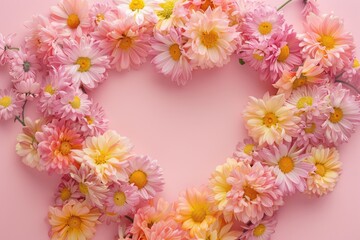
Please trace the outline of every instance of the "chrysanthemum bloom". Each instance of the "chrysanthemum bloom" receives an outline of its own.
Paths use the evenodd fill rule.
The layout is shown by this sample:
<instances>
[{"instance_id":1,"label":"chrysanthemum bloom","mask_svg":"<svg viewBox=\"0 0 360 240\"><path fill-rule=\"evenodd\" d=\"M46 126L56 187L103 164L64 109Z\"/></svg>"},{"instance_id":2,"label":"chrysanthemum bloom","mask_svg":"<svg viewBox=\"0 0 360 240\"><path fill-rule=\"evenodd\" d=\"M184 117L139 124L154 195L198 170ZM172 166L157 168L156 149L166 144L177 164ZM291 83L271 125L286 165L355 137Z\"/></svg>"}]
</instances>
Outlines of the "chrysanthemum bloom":
<instances>
[{"instance_id":1,"label":"chrysanthemum bloom","mask_svg":"<svg viewBox=\"0 0 360 240\"><path fill-rule=\"evenodd\" d=\"M107 15L113 10L115 6L114 5L112 2L95 2L91 7L89 12L90 24L92 25L92 29L95 29L100 23L102 21L106 19L107 19Z\"/></svg>"},{"instance_id":2,"label":"chrysanthemum bloom","mask_svg":"<svg viewBox=\"0 0 360 240\"><path fill-rule=\"evenodd\" d=\"M158 20L155 26L157 30L162 31L168 31L171 27L176 26L176 24L179 20L177 19L181 16L178 16L175 12L179 5L184 4L184 2L180 0L160 0L162 1L158 1L155 8L155 12L157 16Z\"/></svg>"},{"instance_id":3,"label":"chrysanthemum bloom","mask_svg":"<svg viewBox=\"0 0 360 240\"><path fill-rule=\"evenodd\" d=\"M151 48L149 43L150 37L150 32L142 25L137 25L134 18L125 14L119 10L112 12L112 16L109 16L109 20L105 20L100 23L93 35L94 38L99 41L99 47L102 49L112 57L111 63L112 67L115 67L118 71L131 69L139 66L145 62Z\"/></svg>"},{"instance_id":4,"label":"chrysanthemum bloom","mask_svg":"<svg viewBox=\"0 0 360 240\"><path fill-rule=\"evenodd\" d=\"M42 125L46 122L42 119L38 119L33 121L29 118L25 118L25 125L22 129L23 133L20 133L17 137L16 152L21 158L23 163L30 167L35 168L41 171L43 167L40 163L40 156L38 150L38 142L35 137L36 133L41 131Z\"/></svg>"},{"instance_id":5,"label":"chrysanthemum bloom","mask_svg":"<svg viewBox=\"0 0 360 240\"><path fill-rule=\"evenodd\" d=\"M236 160L232 158L228 158L226 162L222 165L217 166L215 170L212 174L209 181L209 188L211 192L209 200L211 202L216 206L217 210L221 211L224 210L225 206L226 206L228 201L227 196L228 192L231 190L231 186L227 181L227 179L235 168L239 166L239 164Z\"/></svg>"},{"instance_id":6,"label":"chrysanthemum bloom","mask_svg":"<svg viewBox=\"0 0 360 240\"><path fill-rule=\"evenodd\" d=\"M127 163L125 160L129 157L129 153L132 147L132 146L127 138L121 136L114 131L109 130L102 135L91 137L89 137L85 140L83 149L78 151L74 151L76 160L81 163L85 163L95 170L96 173L101 180L105 184L111 180L115 180L122 179L123 168Z\"/></svg>"},{"instance_id":7,"label":"chrysanthemum bloom","mask_svg":"<svg viewBox=\"0 0 360 240\"><path fill-rule=\"evenodd\" d=\"M301 120L299 124L297 125L299 126L298 133L296 140L296 144L300 147L305 147L311 144L312 146L316 146L324 142L324 135L325 131L321 126L324 121L325 121L326 117L326 116L317 117L310 120L305 116L301 116Z\"/></svg>"},{"instance_id":8,"label":"chrysanthemum bloom","mask_svg":"<svg viewBox=\"0 0 360 240\"><path fill-rule=\"evenodd\" d=\"M58 30L58 34L63 38L70 37L75 37L79 38L88 32L88 28L90 27L89 16L88 17L89 12L89 8L88 1L84 0L61 0L56 6L51 7L51 11L50 18L54 27Z\"/></svg>"},{"instance_id":9,"label":"chrysanthemum bloom","mask_svg":"<svg viewBox=\"0 0 360 240\"><path fill-rule=\"evenodd\" d=\"M21 102L16 95L16 93L11 89L0 89L0 120L7 120L13 118L18 115L21 112L22 104Z\"/></svg>"},{"instance_id":10,"label":"chrysanthemum bloom","mask_svg":"<svg viewBox=\"0 0 360 240\"><path fill-rule=\"evenodd\" d=\"M341 173L342 164L339 160L339 154L336 148L325 148L322 146L317 147L313 147L310 153L311 155L306 160L314 166L315 166L316 170L310 173L307 182L307 186L306 193L318 196L321 196L333 191Z\"/></svg>"},{"instance_id":11,"label":"chrysanthemum bloom","mask_svg":"<svg viewBox=\"0 0 360 240\"><path fill-rule=\"evenodd\" d=\"M353 59L354 51L354 44L352 34L344 32L343 25L343 21L331 14L325 14L320 16L310 13L307 18L307 22L305 25L305 33L300 35L302 51L304 55L320 60L320 64L330 73L334 76L341 72L345 68L351 65L351 59Z\"/></svg>"},{"instance_id":12,"label":"chrysanthemum bloom","mask_svg":"<svg viewBox=\"0 0 360 240\"><path fill-rule=\"evenodd\" d=\"M55 110L54 115L61 119L71 120L74 121L78 119L81 119L86 116L90 114L90 107L92 103L88 98L88 95L78 88L72 86L67 93L63 92L59 93L59 101L55 102L56 105L54 109Z\"/></svg>"},{"instance_id":13,"label":"chrysanthemum bloom","mask_svg":"<svg viewBox=\"0 0 360 240\"><path fill-rule=\"evenodd\" d=\"M33 78L29 78L18 82L14 84L14 86L19 95L19 96L21 99L30 101L37 97L40 90L40 83L33 79Z\"/></svg>"},{"instance_id":14,"label":"chrysanthemum bloom","mask_svg":"<svg viewBox=\"0 0 360 240\"><path fill-rule=\"evenodd\" d=\"M64 66L64 71L69 74L72 78L75 85L82 86L91 89L95 88L98 84L104 81L107 77L107 71L110 67L108 58L105 54L100 51L98 46L92 38L86 37L81 37L79 44L77 41L64 39L62 51L58 52L56 56L59 64Z\"/></svg>"},{"instance_id":15,"label":"chrysanthemum bloom","mask_svg":"<svg viewBox=\"0 0 360 240\"><path fill-rule=\"evenodd\" d=\"M277 146L273 145L263 149L261 153L261 157L265 163L272 167L273 167L273 171L276 177L276 184L285 195L289 195L294 194L296 190L303 192L306 188L306 182L309 172L313 171L313 166L307 162L305 162L306 154L304 154L304 149L299 147L295 144L281 144Z\"/></svg>"},{"instance_id":16,"label":"chrysanthemum bloom","mask_svg":"<svg viewBox=\"0 0 360 240\"><path fill-rule=\"evenodd\" d=\"M115 183L109 186L110 191L107 194L105 202L106 207L106 211L109 212L116 214L118 216L123 216L130 215L134 214L134 213L139 202L139 196L137 190L135 186L124 183Z\"/></svg>"},{"instance_id":17,"label":"chrysanthemum bloom","mask_svg":"<svg viewBox=\"0 0 360 240\"><path fill-rule=\"evenodd\" d=\"M267 61L266 60L268 56L268 43L265 41L260 41L257 39L251 39L240 46L238 50L240 53L239 55L242 60L252 68L257 71L259 70L260 72L265 71L268 67L269 69L269 62Z\"/></svg>"},{"instance_id":18,"label":"chrysanthemum bloom","mask_svg":"<svg viewBox=\"0 0 360 240\"><path fill-rule=\"evenodd\" d=\"M278 187L275 182L275 176L272 169L266 166L264 166L259 162L257 162L252 166L242 163L234 170L231 173L227 180L227 182L231 185L231 189L227 195L228 202L223 212L225 220L228 222L234 217L243 223L248 223L250 220L253 224L259 221L266 215L271 217L279 207L283 205L283 193Z\"/></svg>"},{"instance_id":19,"label":"chrysanthemum bloom","mask_svg":"<svg viewBox=\"0 0 360 240\"><path fill-rule=\"evenodd\" d=\"M11 44L12 40L15 35L16 34L7 35L9 36L3 36L0 32L0 66L3 65L5 65L8 61L10 56L9 54L11 50Z\"/></svg>"},{"instance_id":20,"label":"chrysanthemum bloom","mask_svg":"<svg viewBox=\"0 0 360 240\"><path fill-rule=\"evenodd\" d=\"M50 123L42 126L42 131L35 134L36 140L39 142L38 147L38 151L40 155L40 163L44 168L47 171L51 173L56 172L60 174L68 173L70 167L74 162L73 154L73 150L82 148L83 137L80 135L78 130L73 122L61 120L59 121L55 119Z\"/></svg>"},{"instance_id":21,"label":"chrysanthemum bloom","mask_svg":"<svg viewBox=\"0 0 360 240\"><path fill-rule=\"evenodd\" d=\"M246 231L241 235L240 240L269 240L271 239L271 235L275 232L275 228L277 223L276 219L273 215L273 217L265 217L260 221L254 224L249 225L251 226L246 226L244 227Z\"/></svg>"},{"instance_id":22,"label":"chrysanthemum bloom","mask_svg":"<svg viewBox=\"0 0 360 240\"><path fill-rule=\"evenodd\" d=\"M79 186L78 183L67 174L68 175L64 175L61 179L61 181L55 194L55 202L56 206L62 206L64 205L71 200L83 200L83 199L79 190Z\"/></svg>"},{"instance_id":23,"label":"chrysanthemum bloom","mask_svg":"<svg viewBox=\"0 0 360 240\"><path fill-rule=\"evenodd\" d=\"M347 68L344 72L339 78L344 81L352 85L354 88L359 89L360 89L360 84L358 80L360 79L360 63L358 59L354 57L352 66Z\"/></svg>"},{"instance_id":24,"label":"chrysanthemum bloom","mask_svg":"<svg viewBox=\"0 0 360 240\"><path fill-rule=\"evenodd\" d=\"M302 66L300 66L296 72L285 71L282 76L273 86L278 89L278 93L284 93L286 97L290 96L291 92L296 89L303 86L308 85L319 84L323 84L328 81L327 76L323 74L324 70L319 64L319 60L312 59L308 57L304 62Z\"/></svg>"},{"instance_id":25,"label":"chrysanthemum bloom","mask_svg":"<svg viewBox=\"0 0 360 240\"><path fill-rule=\"evenodd\" d=\"M146 23L154 23L156 20L156 16L154 12L154 8L156 7L156 1L154 0L114 0L114 1L118 8L125 12L126 15L134 19L136 24L139 25Z\"/></svg>"},{"instance_id":26,"label":"chrysanthemum bloom","mask_svg":"<svg viewBox=\"0 0 360 240\"><path fill-rule=\"evenodd\" d=\"M255 157L258 155L258 151L259 149L257 145L254 141L253 139L249 138L243 140L243 142L239 142L236 148L236 150L233 154L233 159L234 157L237 161L241 161L248 164L252 165Z\"/></svg>"},{"instance_id":27,"label":"chrysanthemum bloom","mask_svg":"<svg viewBox=\"0 0 360 240\"><path fill-rule=\"evenodd\" d=\"M328 118L322 125L325 129L325 136L327 141L332 144L338 145L344 142L347 142L351 135L355 131L355 127L360 124L360 103L355 96L351 95L349 89L344 89L340 83L335 85L329 85L329 91L331 92L330 96L330 100L329 104L332 109L328 116Z\"/></svg>"},{"instance_id":28,"label":"chrysanthemum bloom","mask_svg":"<svg viewBox=\"0 0 360 240\"><path fill-rule=\"evenodd\" d=\"M36 79L36 76L39 70L40 70L40 66L36 57L36 55L32 54L31 53L24 50L25 49L19 49L21 50L11 52L11 58L9 61L10 65L10 69L9 74L14 78L13 82L15 82L23 80L30 78Z\"/></svg>"},{"instance_id":29,"label":"chrysanthemum bloom","mask_svg":"<svg viewBox=\"0 0 360 240\"><path fill-rule=\"evenodd\" d=\"M215 66L220 67L229 62L230 60L230 55L236 50L236 40L240 34L236 30L236 26L229 26L230 22L225 12L222 12L221 8L216 8L212 11L209 7L205 12L192 12L189 21L186 25L184 34L189 40L184 47L189 48L188 55L194 65L198 66L203 69L210 68Z\"/></svg>"},{"instance_id":30,"label":"chrysanthemum bloom","mask_svg":"<svg viewBox=\"0 0 360 240\"><path fill-rule=\"evenodd\" d=\"M237 231L231 229L233 225L232 223L225 224L223 219L221 218L217 218L217 220L205 231L199 232L195 234L196 239L203 240L217 240L221 239L226 240L237 240L238 238L241 234L241 232Z\"/></svg>"},{"instance_id":31,"label":"chrysanthemum bloom","mask_svg":"<svg viewBox=\"0 0 360 240\"><path fill-rule=\"evenodd\" d=\"M163 34L159 32L155 32L154 37L155 40L152 45L153 50L152 52L155 56L152 61L156 66L163 74L171 76L171 80L179 85L184 85L191 79L192 75L192 67L189 60L183 47L184 42L182 39L181 33L177 30L171 27L169 33Z\"/></svg>"},{"instance_id":32,"label":"chrysanthemum bloom","mask_svg":"<svg viewBox=\"0 0 360 240\"><path fill-rule=\"evenodd\" d=\"M81 129L84 133L85 136L95 136L99 135L104 134L107 129L108 131L108 126L109 120L105 117L105 113L103 108L97 103L93 104L90 105L89 114L84 116L80 121L81 125Z\"/></svg>"},{"instance_id":33,"label":"chrysanthemum bloom","mask_svg":"<svg viewBox=\"0 0 360 240\"><path fill-rule=\"evenodd\" d=\"M98 220L101 215L97 208L92 208L83 203L71 200L73 201L70 201L62 207L50 207L48 217L51 229L49 234L52 240L61 240L65 239L80 240L90 240L94 236L96 229L96 225L100 223Z\"/></svg>"},{"instance_id":34,"label":"chrysanthemum bloom","mask_svg":"<svg viewBox=\"0 0 360 240\"><path fill-rule=\"evenodd\" d=\"M129 183L135 185L141 198L147 200L154 198L155 195L163 190L164 181L163 176L163 172L158 163L157 160L153 160L146 156L135 156L128 159L128 164L125 168L128 178Z\"/></svg>"},{"instance_id":35,"label":"chrysanthemum bloom","mask_svg":"<svg viewBox=\"0 0 360 240\"><path fill-rule=\"evenodd\" d=\"M319 5L316 0L304 0L305 4L305 5L301 13L302 13L303 16L306 17L311 13L316 14L314 15L318 15L320 14Z\"/></svg>"},{"instance_id":36,"label":"chrysanthemum bloom","mask_svg":"<svg viewBox=\"0 0 360 240\"><path fill-rule=\"evenodd\" d=\"M285 96L282 94L269 97L271 96L267 92L262 99L251 97L249 102L245 110L244 115L245 125L248 130L249 135L257 142L261 145L265 143L272 145L274 142L279 143L283 141L291 142L293 136L295 136L298 127L297 124L300 120L299 117L295 116L290 107L285 105Z\"/></svg>"},{"instance_id":37,"label":"chrysanthemum bloom","mask_svg":"<svg viewBox=\"0 0 360 240\"><path fill-rule=\"evenodd\" d=\"M108 190L107 186L102 183L94 171L90 167L83 163L79 168L72 166L70 170L70 175L78 184L81 195L85 200L89 202L89 205L97 207L101 209L103 206L103 201L106 197Z\"/></svg>"},{"instance_id":38,"label":"chrysanthemum bloom","mask_svg":"<svg viewBox=\"0 0 360 240\"><path fill-rule=\"evenodd\" d=\"M217 217L217 213L214 207L209 200L209 191L205 188L199 189L191 188L193 189L188 189L184 192L180 194L176 208L176 220L182 224L182 228L189 231L191 237L194 237L196 233L201 233L199 232L205 231L215 222Z\"/></svg>"},{"instance_id":39,"label":"chrysanthemum bloom","mask_svg":"<svg viewBox=\"0 0 360 240\"><path fill-rule=\"evenodd\" d=\"M251 11L247 13L244 22L242 26L242 31L244 32L246 39L252 39L254 38L262 40L268 39L275 33L282 30L281 29L284 22L284 16L274 8L270 6L265 5L258 6Z\"/></svg>"},{"instance_id":40,"label":"chrysanthemum bloom","mask_svg":"<svg viewBox=\"0 0 360 240\"><path fill-rule=\"evenodd\" d=\"M188 235L187 232L182 229L180 225L176 221L172 219L169 219L165 221L161 220L153 225L150 229L150 231L146 233L146 239L149 240L159 240L157 239L166 240L180 240L189 239L187 235Z\"/></svg>"}]
</instances>

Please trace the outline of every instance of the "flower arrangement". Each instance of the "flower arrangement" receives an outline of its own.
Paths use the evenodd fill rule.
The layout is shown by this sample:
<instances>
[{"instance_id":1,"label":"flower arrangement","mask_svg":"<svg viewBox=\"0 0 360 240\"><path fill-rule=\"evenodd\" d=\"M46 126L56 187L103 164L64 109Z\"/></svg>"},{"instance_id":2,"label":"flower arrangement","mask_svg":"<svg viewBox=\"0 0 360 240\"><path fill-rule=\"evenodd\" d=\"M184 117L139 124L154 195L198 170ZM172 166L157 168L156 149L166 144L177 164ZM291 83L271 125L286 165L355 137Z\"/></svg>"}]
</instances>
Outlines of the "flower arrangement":
<instances>
[{"instance_id":1,"label":"flower arrangement","mask_svg":"<svg viewBox=\"0 0 360 240\"><path fill-rule=\"evenodd\" d=\"M305 31L301 34L296 32L292 26L286 23L281 10L290 0L276 9L258 0L121 0L89 3L85 0L62 0L50 10L50 16L36 16L26 25L30 31L19 48L12 45L14 35L0 36L0 65L8 66L12 82L12 88L0 90L0 120L14 119L23 125L23 131L17 138L16 152L25 164L33 168L62 176L48 215L50 239L92 239L98 224L116 222L119 227L118 239L180 240L185 239L270 239L276 225L276 212L284 203L284 198L298 192L318 197L333 191L341 173L341 164L337 147L348 141L360 121L360 106L358 80L360 65L355 56L355 45L351 34L344 31L342 20L332 14L322 14L315 0L306 0L303 11ZM248 65L259 73L261 80L271 82L278 92L274 95L266 94L261 98L251 97L243 113L244 123L250 137L239 143L232 156L214 170L207 184L198 188L190 188L181 193L177 201L171 204L158 196L164 185L163 172L156 160L135 153L129 139L110 129L102 107L89 98L86 91L92 91L107 78L110 70L120 71L138 68L150 56L157 69L178 85L184 85L191 80L193 70L221 67L230 61L232 54L238 54L240 63ZM42 118L33 121L24 115L27 102L35 101Z\"/></svg>"}]
</instances>

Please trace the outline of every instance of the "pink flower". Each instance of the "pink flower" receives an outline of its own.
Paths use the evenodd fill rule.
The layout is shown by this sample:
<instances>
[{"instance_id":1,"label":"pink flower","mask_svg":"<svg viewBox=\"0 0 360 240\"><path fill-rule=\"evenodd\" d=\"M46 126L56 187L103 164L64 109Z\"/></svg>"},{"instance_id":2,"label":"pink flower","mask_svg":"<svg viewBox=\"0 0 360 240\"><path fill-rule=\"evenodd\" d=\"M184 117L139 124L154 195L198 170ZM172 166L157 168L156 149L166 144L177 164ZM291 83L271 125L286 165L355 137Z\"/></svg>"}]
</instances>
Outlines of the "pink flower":
<instances>
[{"instance_id":1,"label":"pink flower","mask_svg":"<svg viewBox=\"0 0 360 240\"><path fill-rule=\"evenodd\" d=\"M239 163L239 166L233 170L227 180L231 186L231 190L227 193L228 202L223 213L226 221L230 221L233 216L243 223L248 223L250 220L253 224L259 221L265 216L272 216L279 207L283 205L283 193L278 187L275 182L275 177L271 168L264 166L262 166L260 162L257 162L252 166L243 163Z\"/></svg>"},{"instance_id":2,"label":"pink flower","mask_svg":"<svg viewBox=\"0 0 360 240\"><path fill-rule=\"evenodd\" d=\"M23 49L18 50L11 53L11 58L9 62L10 64L10 69L9 74L14 78L13 82L16 82L30 78L36 79L37 74L40 70L40 66L37 59L35 54L30 53Z\"/></svg>"},{"instance_id":3,"label":"pink flower","mask_svg":"<svg viewBox=\"0 0 360 240\"><path fill-rule=\"evenodd\" d=\"M313 171L313 166L305 161L306 156L303 149L294 144L292 146L289 144L281 144L277 146L273 145L263 149L261 153L261 156L264 162L270 166L273 167L273 171L276 177L276 184L285 195L289 195L294 194L296 190L303 192L306 188L306 182L309 172Z\"/></svg>"},{"instance_id":4,"label":"pink flower","mask_svg":"<svg viewBox=\"0 0 360 240\"><path fill-rule=\"evenodd\" d=\"M36 82L33 78L29 78L24 80L23 80L16 83L15 86L16 91L20 94L21 94L21 97L28 100L33 100L38 94L40 90L40 83Z\"/></svg>"},{"instance_id":5,"label":"pink flower","mask_svg":"<svg viewBox=\"0 0 360 240\"><path fill-rule=\"evenodd\" d=\"M92 26L92 29L96 29L96 28L100 23L102 21L107 19L109 13L114 10L114 7L113 2L95 2L91 7L89 13L90 22Z\"/></svg>"},{"instance_id":6,"label":"pink flower","mask_svg":"<svg viewBox=\"0 0 360 240\"><path fill-rule=\"evenodd\" d=\"M88 1L84 0L61 0L57 6L51 7L51 11L50 18L54 26L57 30L59 35L64 38L69 37L75 37L79 38L85 34L86 34L90 25L88 14L89 10Z\"/></svg>"},{"instance_id":7,"label":"pink flower","mask_svg":"<svg viewBox=\"0 0 360 240\"><path fill-rule=\"evenodd\" d=\"M239 35L235 26L230 26L230 21L225 13L219 8L213 9L209 8L204 12L192 12L188 24L186 24L185 29L184 36L188 38L189 40L184 47L189 48L188 55L194 65L198 66L202 69L211 68L217 66L219 68L230 61L230 56L236 49L236 41Z\"/></svg>"},{"instance_id":8,"label":"pink flower","mask_svg":"<svg viewBox=\"0 0 360 240\"><path fill-rule=\"evenodd\" d=\"M95 136L103 134L108 130L108 125L109 121L105 118L105 114L103 109L98 103L94 103L90 105L90 107L88 115L86 115L81 119L80 120L81 125L81 129L84 133L85 136Z\"/></svg>"},{"instance_id":9,"label":"pink flower","mask_svg":"<svg viewBox=\"0 0 360 240\"><path fill-rule=\"evenodd\" d=\"M109 60L107 56L99 50L97 44L95 44L94 40L88 37L81 37L79 43L73 40L69 40L64 39L62 51L59 52L56 56L57 60L53 60L59 62L59 64L63 66L63 70L72 77L74 84L78 86L80 85L85 87L91 89L95 88L98 84L104 81L107 77L107 71L110 67L109 64Z\"/></svg>"},{"instance_id":10,"label":"pink flower","mask_svg":"<svg viewBox=\"0 0 360 240\"><path fill-rule=\"evenodd\" d=\"M0 89L0 119L8 120L9 119L13 118L21 113L22 103L17 97L15 92L11 89Z\"/></svg>"},{"instance_id":11,"label":"pink flower","mask_svg":"<svg viewBox=\"0 0 360 240\"><path fill-rule=\"evenodd\" d=\"M313 58L318 59L321 66L325 68L331 75L335 76L345 68L351 65L351 59L353 59L354 53L354 44L352 34L344 32L343 25L343 21L331 14L326 14L319 16L312 13L307 17L307 21L305 25L305 33L300 35L301 42L299 47L302 47L302 53L306 56Z\"/></svg>"},{"instance_id":12,"label":"pink flower","mask_svg":"<svg viewBox=\"0 0 360 240\"><path fill-rule=\"evenodd\" d=\"M161 169L156 160L153 160L146 156L136 156L128 159L128 165L125 170L128 176L129 182L130 184L134 184L137 188L141 198L147 200L154 198L155 195L163 190L164 181L162 169Z\"/></svg>"},{"instance_id":13,"label":"pink flower","mask_svg":"<svg viewBox=\"0 0 360 240\"><path fill-rule=\"evenodd\" d=\"M277 223L276 219L273 215L273 217L265 217L261 220L254 224L249 225L251 226L245 225L244 227L246 231L241 235L240 240L269 240L271 239L271 235L275 232L275 228Z\"/></svg>"},{"instance_id":14,"label":"pink flower","mask_svg":"<svg viewBox=\"0 0 360 240\"><path fill-rule=\"evenodd\" d=\"M70 166L74 164L74 160L72 151L75 149L81 149L83 140L84 140L75 127L73 122L66 121L62 120L61 121L53 120L52 122L42 127L42 132L37 132L35 135L37 141L39 142L38 146L38 150L40 155L40 163L46 171L50 172L48 173L56 172L60 174L68 173L70 169Z\"/></svg>"},{"instance_id":15,"label":"pink flower","mask_svg":"<svg viewBox=\"0 0 360 240\"><path fill-rule=\"evenodd\" d=\"M268 56L268 42L266 41L260 41L257 39L252 39L248 41L247 41L242 45L241 46L238 51L240 52L240 58L247 64L255 70L261 72L266 71L267 68L269 68L269 62L265 60Z\"/></svg>"},{"instance_id":16,"label":"pink flower","mask_svg":"<svg viewBox=\"0 0 360 240\"><path fill-rule=\"evenodd\" d=\"M153 52L155 56L152 61L156 66L156 68L164 74L171 76L171 80L179 85L186 85L187 81L191 79L192 75L192 67L183 46L184 42L179 31L174 28L171 28L168 34L163 34L159 32L155 32L154 36L155 40L152 44Z\"/></svg>"},{"instance_id":17,"label":"pink flower","mask_svg":"<svg viewBox=\"0 0 360 240\"><path fill-rule=\"evenodd\" d=\"M174 220L173 219L169 219L165 221L161 220L153 225L150 230L146 235L146 239L149 240L159 240L157 239L166 240L180 240L189 239L185 236L187 236L187 232L183 230L179 224Z\"/></svg>"},{"instance_id":18,"label":"pink flower","mask_svg":"<svg viewBox=\"0 0 360 240\"><path fill-rule=\"evenodd\" d=\"M257 144L253 139L249 138L243 140L243 142L239 142L236 148L236 151L233 153L233 157L239 161L241 161L245 163L250 164L252 165L254 162L254 156L255 158L258 154L259 149L260 149Z\"/></svg>"},{"instance_id":19,"label":"pink flower","mask_svg":"<svg viewBox=\"0 0 360 240\"><path fill-rule=\"evenodd\" d=\"M321 125L324 121L326 117L326 116L317 117L310 120L306 116L302 116L299 125L298 133L298 137L296 139L296 144L300 147L305 147L309 145L316 146L325 141L324 136L325 132Z\"/></svg>"},{"instance_id":20,"label":"pink flower","mask_svg":"<svg viewBox=\"0 0 360 240\"><path fill-rule=\"evenodd\" d=\"M312 13L316 15L318 15L320 14L319 5L316 0L304 0L305 4L305 5L301 13L302 13L303 16L306 17Z\"/></svg>"},{"instance_id":21,"label":"pink flower","mask_svg":"<svg viewBox=\"0 0 360 240\"><path fill-rule=\"evenodd\" d=\"M61 179L61 181L55 194L55 202L56 206L62 206L66 204L69 200L82 200L81 193L80 194L78 183L68 175L64 175Z\"/></svg>"},{"instance_id":22,"label":"pink flower","mask_svg":"<svg viewBox=\"0 0 360 240\"><path fill-rule=\"evenodd\" d=\"M14 38L15 34L7 35L9 36L3 36L0 32L0 66L3 65L5 65L8 61L10 57L10 53L12 46L12 39Z\"/></svg>"}]
</instances>

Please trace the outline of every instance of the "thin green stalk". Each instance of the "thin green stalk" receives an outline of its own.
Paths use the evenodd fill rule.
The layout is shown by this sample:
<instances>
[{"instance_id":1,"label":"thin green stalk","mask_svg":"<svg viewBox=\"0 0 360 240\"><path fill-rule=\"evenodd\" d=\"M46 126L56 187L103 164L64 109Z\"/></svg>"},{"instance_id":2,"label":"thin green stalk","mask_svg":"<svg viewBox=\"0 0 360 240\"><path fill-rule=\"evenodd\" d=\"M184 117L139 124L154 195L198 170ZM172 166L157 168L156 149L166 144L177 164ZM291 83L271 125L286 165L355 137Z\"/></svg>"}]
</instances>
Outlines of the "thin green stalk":
<instances>
[{"instance_id":1,"label":"thin green stalk","mask_svg":"<svg viewBox=\"0 0 360 240\"><path fill-rule=\"evenodd\" d=\"M24 126L26 126L25 121L25 109L27 102L27 100L25 100L23 105L22 108L21 118L20 115L15 117L14 121L18 121ZM27 94L26 96L28 96Z\"/></svg>"},{"instance_id":2,"label":"thin green stalk","mask_svg":"<svg viewBox=\"0 0 360 240\"><path fill-rule=\"evenodd\" d=\"M279 11L283 8L288 4L293 1L291 0L289 0L287 1L279 7L278 6L277 11Z\"/></svg>"}]
</instances>

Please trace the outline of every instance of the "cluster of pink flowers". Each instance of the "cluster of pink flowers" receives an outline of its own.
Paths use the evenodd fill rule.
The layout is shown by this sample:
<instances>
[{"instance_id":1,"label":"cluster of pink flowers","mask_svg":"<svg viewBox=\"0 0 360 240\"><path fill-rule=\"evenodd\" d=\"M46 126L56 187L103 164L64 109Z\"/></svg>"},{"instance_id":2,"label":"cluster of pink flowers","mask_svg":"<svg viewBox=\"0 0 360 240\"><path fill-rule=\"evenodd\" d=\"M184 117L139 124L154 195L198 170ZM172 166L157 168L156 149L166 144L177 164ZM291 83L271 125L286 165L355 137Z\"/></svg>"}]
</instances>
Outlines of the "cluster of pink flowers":
<instances>
[{"instance_id":1,"label":"cluster of pink flowers","mask_svg":"<svg viewBox=\"0 0 360 240\"><path fill-rule=\"evenodd\" d=\"M359 91L360 63L355 57L355 46L351 34L344 31L342 21L332 14L321 14L315 1L307 0L303 13L305 20L305 32L298 35L292 26L286 23L282 12L259 1L244 0L119 0L90 3L85 0L62 0L52 7L50 17L36 16L26 24L29 31L20 49L12 45L14 35L4 36L0 33L0 65L8 66L12 84L9 89L0 89L0 120L16 119L25 127L17 139L16 151L26 165L50 173L60 174L62 178L54 197L54 205L49 209L50 239L92 239L97 224L114 222L119 224L118 239L162 239L166 240L221 239L270 239L276 224L276 212L284 203L284 197L300 192L316 196L321 196L333 191L341 173L341 164L337 147L347 141L360 123L360 99L352 91ZM234 154L213 172L207 185L182 192L176 202L171 204L158 197L164 186L162 171L155 159L134 154L129 139L108 128L108 121L101 106L93 101L87 94L107 79L110 70L120 71L138 68L150 55L156 68L178 85L185 85L191 78L193 70L220 67L229 62L234 53L240 57L240 62L260 73L260 80L271 82L278 92L274 97L267 93L261 98L251 97L243 115L249 137L239 144ZM24 116L25 105L33 99L42 117L34 121ZM234 222L239 227L234 231Z\"/></svg>"}]
</instances>

